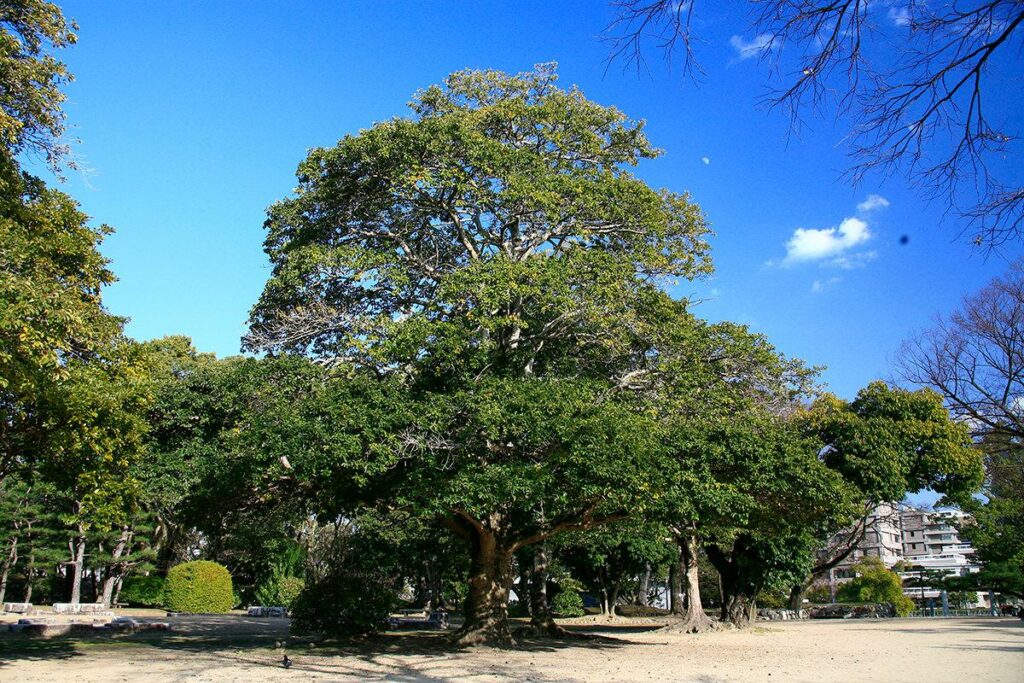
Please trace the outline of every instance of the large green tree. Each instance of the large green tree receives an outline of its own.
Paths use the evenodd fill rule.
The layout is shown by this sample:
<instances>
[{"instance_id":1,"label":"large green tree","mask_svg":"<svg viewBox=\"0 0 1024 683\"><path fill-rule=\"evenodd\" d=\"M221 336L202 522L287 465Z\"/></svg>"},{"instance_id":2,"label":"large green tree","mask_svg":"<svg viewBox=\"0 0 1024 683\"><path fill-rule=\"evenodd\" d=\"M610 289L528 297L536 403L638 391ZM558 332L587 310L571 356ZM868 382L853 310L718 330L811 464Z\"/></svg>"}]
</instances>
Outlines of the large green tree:
<instances>
[{"instance_id":1,"label":"large green tree","mask_svg":"<svg viewBox=\"0 0 1024 683\"><path fill-rule=\"evenodd\" d=\"M969 505L983 478L982 458L972 447L968 427L961 421L952 419L939 395L929 390L912 391L891 387L882 382L873 382L859 392L853 401L847 402L830 395L823 396L799 416L801 431L820 448L823 461L851 486L861 512L845 526L833 529L831 537L823 543L809 572L811 576L823 573L845 561L872 527L879 505L901 501L907 493L930 489L943 493L951 504ZM799 583L793 589L793 609L800 609L804 583Z\"/></svg>"},{"instance_id":2,"label":"large green tree","mask_svg":"<svg viewBox=\"0 0 1024 683\"><path fill-rule=\"evenodd\" d=\"M275 269L251 317L250 348L308 353L326 362L372 373L404 389L417 408L400 437L371 455L395 460L401 503L439 514L471 547L470 589L460 643L507 641L506 606L514 552L556 534L616 519L643 502L660 452L655 408L641 391L662 376L659 349L675 336L697 327L683 305L670 299L658 288L667 278L694 277L710 271L703 214L684 195L652 189L629 171L641 159L658 156L638 123L613 108L590 102L577 89L559 89L553 66L543 65L528 74L463 71L415 96L412 118L395 118L343 139L333 148L314 150L300 166L298 192L269 209L266 249Z\"/></svg>"},{"instance_id":3,"label":"large green tree","mask_svg":"<svg viewBox=\"0 0 1024 683\"><path fill-rule=\"evenodd\" d=\"M92 228L71 197L47 187L39 180L21 174L9 158L0 157L0 299L0 316L0 478L22 464L42 456L54 447L49 436L70 403L74 370L110 354L121 331L122 320L109 314L101 304L101 288L114 279L97 247L110 230L104 226Z\"/></svg>"},{"instance_id":4,"label":"large green tree","mask_svg":"<svg viewBox=\"0 0 1024 683\"><path fill-rule=\"evenodd\" d=\"M797 360L784 358L762 337L737 324L721 323L702 327L700 334L677 338L665 365L672 368L671 380L659 387L658 401L665 409L666 450L669 456L669 486L652 510L671 532L679 554L670 577L674 594L673 609L684 618L672 628L691 633L713 627L702 606L698 567L701 545L712 543L717 536L734 534L734 527L743 525L749 506L736 503L751 500L750 477L779 477L781 481L760 481L756 486L784 488L797 476L784 469L794 458L767 465L771 458L789 451L771 449L778 431L784 427L784 417L795 410L799 401L813 395L815 371ZM741 455L742 447L760 443L767 450Z\"/></svg>"}]
</instances>

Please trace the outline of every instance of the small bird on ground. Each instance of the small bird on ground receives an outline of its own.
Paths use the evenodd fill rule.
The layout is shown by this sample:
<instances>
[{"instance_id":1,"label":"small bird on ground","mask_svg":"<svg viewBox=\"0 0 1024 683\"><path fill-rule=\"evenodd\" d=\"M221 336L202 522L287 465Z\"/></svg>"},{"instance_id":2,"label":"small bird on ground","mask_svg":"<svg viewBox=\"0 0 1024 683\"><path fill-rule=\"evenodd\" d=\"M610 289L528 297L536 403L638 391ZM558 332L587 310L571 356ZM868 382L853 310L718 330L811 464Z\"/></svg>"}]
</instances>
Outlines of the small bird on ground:
<instances>
[{"instance_id":1,"label":"small bird on ground","mask_svg":"<svg viewBox=\"0 0 1024 683\"><path fill-rule=\"evenodd\" d=\"M287 655L284 655L282 660L281 663L282 664L284 668L288 669L292 666L292 662Z\"/></svg>"}]
</instances>

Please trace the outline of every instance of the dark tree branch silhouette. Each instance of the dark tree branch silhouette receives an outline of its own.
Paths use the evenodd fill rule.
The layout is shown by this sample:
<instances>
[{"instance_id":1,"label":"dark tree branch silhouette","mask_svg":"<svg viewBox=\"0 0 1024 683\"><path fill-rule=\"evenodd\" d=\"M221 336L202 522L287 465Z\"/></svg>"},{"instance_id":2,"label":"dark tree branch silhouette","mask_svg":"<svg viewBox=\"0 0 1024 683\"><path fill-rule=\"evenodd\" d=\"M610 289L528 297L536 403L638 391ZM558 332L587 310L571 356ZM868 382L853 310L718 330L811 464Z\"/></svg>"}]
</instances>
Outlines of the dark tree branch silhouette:
<instances>
[{"instance_id":1,"label":"dark tree branch silhouette","mask_svg":"<svg viewBox=\"0 0 1024 683\"><path fill-rule=\"evenodd\" d=\"M807 114L849 116L853 124L848 138L850 163L844 177L856 183L875 170L884 175L902 172L910 181L966 220L962 234L969 232L974 243L987 250L1024 237L1024 186L1003 167L1019 136L988 109L988 98L1003 75L1019 75L1024 4L1018 0L987 0L971 2L869 2L865 0L752 0L751 29L773 48L787 47L785 58L778 49L762 50L761 59L772 62L783 84L766 92L763 103L788 113L795 130ZM623 0L615 4L619 14L610 28L613 59L641 66L643 49L650 39L668 58L680 46L684 47L686 71L699 68L694 51L693 19L696 3L673 0Z\"/></svg>"}]
</instances>

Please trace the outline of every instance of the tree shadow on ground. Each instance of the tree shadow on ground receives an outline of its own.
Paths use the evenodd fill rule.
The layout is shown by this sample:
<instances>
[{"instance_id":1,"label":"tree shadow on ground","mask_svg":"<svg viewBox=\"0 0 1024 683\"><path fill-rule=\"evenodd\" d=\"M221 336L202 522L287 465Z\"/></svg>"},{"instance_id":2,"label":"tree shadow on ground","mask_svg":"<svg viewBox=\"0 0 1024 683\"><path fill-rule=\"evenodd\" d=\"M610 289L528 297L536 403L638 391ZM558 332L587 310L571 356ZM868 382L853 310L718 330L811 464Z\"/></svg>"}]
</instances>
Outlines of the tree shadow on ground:
<instances>
[{"instance_id":1,"label":"tree shadow on ground","mask_svg":"<svg viewBox=\"0 0 1024 683\"><path fill-rule=\"evenodd\" d=\"M259 667L262 675L278 670L284 675L281 659L286 651L293 662L289 675L318 674L367 680L422 681L446 682L498 677L541 682L551 680L531 670L526 659L531 654L568 650L598 652L645 644L618 636L649 631L657 627L623 627L573 626L570 630L575 633L600 636L568 639L530 638L505 648L456 648L447 640L451 632L427 631L392 632L372 637L333 642L318 642L314 639L289 637L287 620L240 620L236 617L205 617L179 621L167 619L180 630L80 636L69 635L46 638L15 636L0 637L0 666L7 666L21 661L70 660L92 654L108 656L124 648L133 648L133 657L143 658L148 647L168 654L179 653L205 661L211 666ZM456 676L443 670L466 653L488 651L487 661L476 671L462 671Z\"/></svg>"},{"instance_id":2,"label":"tree shadow on ground","mask_svg":"<svg viewBox=\"0 0 1024 683\"><path fill-rule=\"evenodd\" d=\"M39 638L13 637L0 638L0 672L18 660L57 660L70 659L84 655L79 649L82 639L62 637L58 638Z\"/></svg>"}]
</instances>

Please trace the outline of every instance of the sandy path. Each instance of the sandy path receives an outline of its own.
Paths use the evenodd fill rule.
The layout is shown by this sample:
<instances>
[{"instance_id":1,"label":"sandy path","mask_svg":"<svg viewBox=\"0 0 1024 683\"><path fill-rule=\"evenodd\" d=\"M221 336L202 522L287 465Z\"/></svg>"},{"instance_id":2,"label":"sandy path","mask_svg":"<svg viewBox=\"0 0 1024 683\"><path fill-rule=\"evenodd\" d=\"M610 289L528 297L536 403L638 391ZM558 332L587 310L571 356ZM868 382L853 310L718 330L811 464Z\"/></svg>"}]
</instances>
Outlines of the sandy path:
<instances>
[{"instance_id":1,"label":"sandy path","mask_svg":"<svg viewBox=\"0 0 1024 683\"><path fill-rule=\"evenodd\" d=\"M303 680L488 681L513 680L581 682L655 680L716 682L725 681L894 681L930 683L988 681L1024 682L1024 621L1006 618L869 621L823 621L774 623L750 632L725 632L689 636L616 628L606 630L620 641L600 644L541 644L513 650L478 649L463 651L439 650L430 638L403 636L384 638L364 647L337 652L301 648L288 650L295 666L287 672L278 664L282 651L271 646L225 647L202 642L170 644L156 641L76 645L54 641L34 652L10 653L8 661L0 662L0 681L250 681Z\"/></svg>"}]
</instances>

